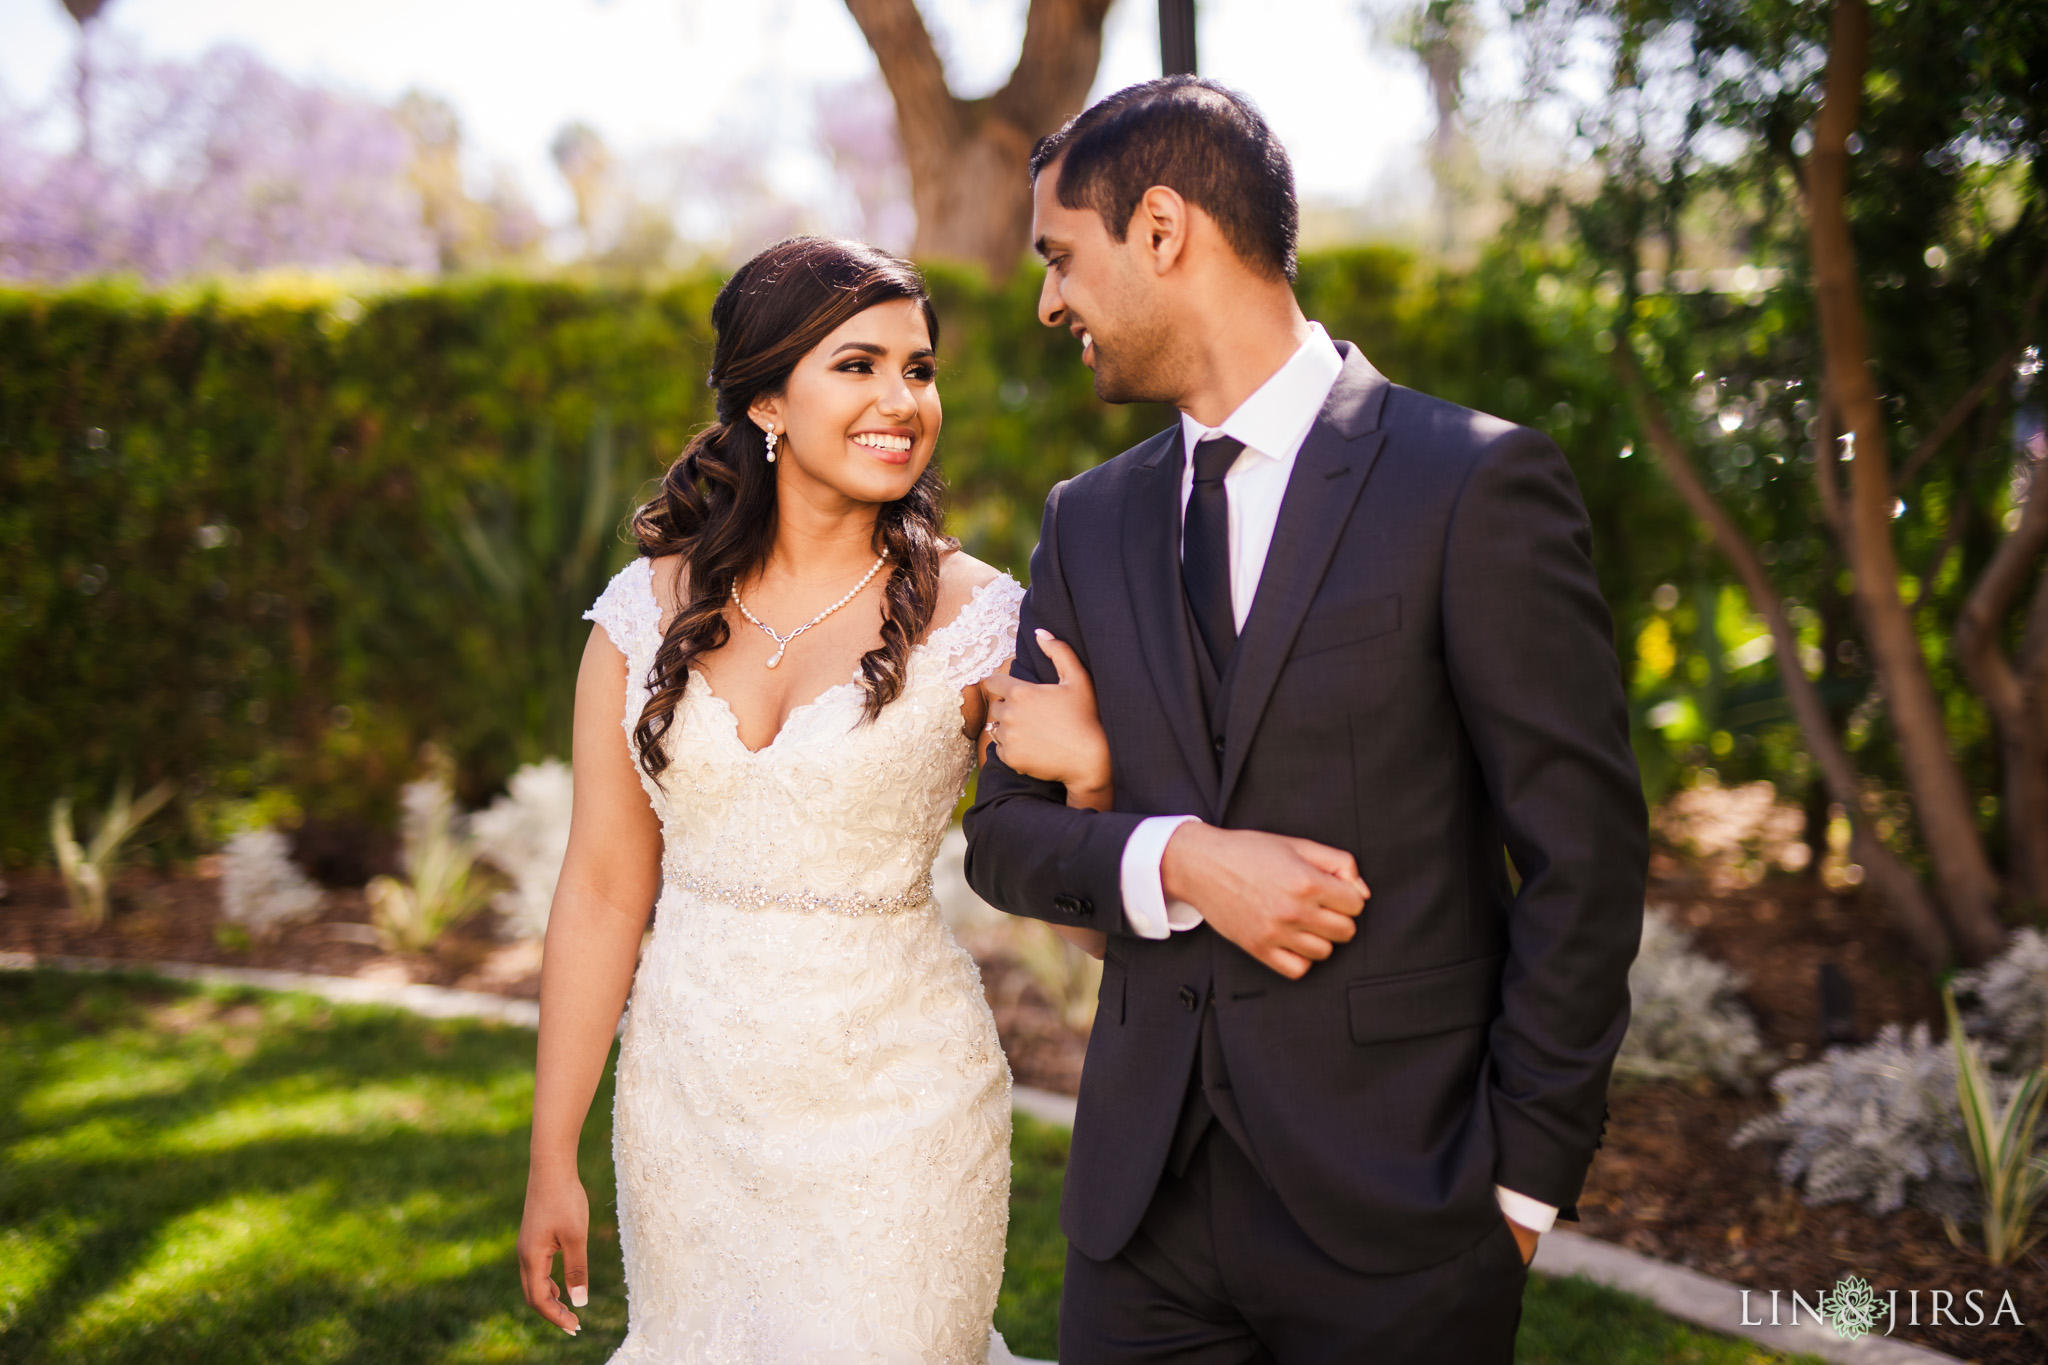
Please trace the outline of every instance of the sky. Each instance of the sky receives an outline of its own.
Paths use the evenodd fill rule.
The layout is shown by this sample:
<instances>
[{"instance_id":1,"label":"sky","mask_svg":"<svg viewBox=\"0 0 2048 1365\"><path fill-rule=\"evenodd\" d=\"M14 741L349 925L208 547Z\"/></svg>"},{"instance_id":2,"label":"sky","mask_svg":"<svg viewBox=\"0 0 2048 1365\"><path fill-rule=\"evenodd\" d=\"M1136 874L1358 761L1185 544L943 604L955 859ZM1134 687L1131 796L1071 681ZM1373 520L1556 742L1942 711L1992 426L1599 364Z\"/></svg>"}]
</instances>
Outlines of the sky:
<instances>
[{"instance_id":1,"label":"sky","mask_svg":"<svg viewBox=\"0 0 2048 1365\"><path fill-rule=\"evenodd\" d=\"M461 117L474 173L507 167L546 220L561 221L571 200L546 151L557 130L574 119L592 124L615 150L711 139L743 122L772 128L770 177L800 198L826 184L827 174L811 133L811 91L876 76L874 58L839 0L351 0L111 0L100 19L108 33L146 58L192 58L219 44L240 44L292 77L389 101L415 87L449 100ZM1364 7L1379 0L1199 0L1198 39L1202 70L1252 96L1292 154L1303 199L1354 205L1425 202L1429 191L1421 150L1433 117L1426 85L1415 61L1374 41ZM59 0L0 0L0 100L35 107L61 102L71 77L77 31ZM957 94L973 96L1001 86L1021 41L1026 0L920 0ZM1095 95L1158 74L1157 5L1151 0L1114 0Z\"/></svg>"}]
</instances>

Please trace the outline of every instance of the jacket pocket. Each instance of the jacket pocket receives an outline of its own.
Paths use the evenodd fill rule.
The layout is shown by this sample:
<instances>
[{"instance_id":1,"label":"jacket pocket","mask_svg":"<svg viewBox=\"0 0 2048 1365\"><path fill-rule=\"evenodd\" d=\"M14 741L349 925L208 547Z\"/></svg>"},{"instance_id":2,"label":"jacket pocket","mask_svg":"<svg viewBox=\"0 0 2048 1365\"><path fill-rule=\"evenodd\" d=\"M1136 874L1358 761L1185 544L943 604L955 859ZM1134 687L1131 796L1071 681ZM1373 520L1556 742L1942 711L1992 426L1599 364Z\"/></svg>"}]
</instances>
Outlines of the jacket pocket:
<instances>
[{"instance_id":1,"label":"jacket pocket","mask_svg":"<svg viewBox=\"0 0 2048 1365\"><path fill-rule=\"evenodd\" d=\"M1400 594L1387 594L1355 603L1343 603L1311 611L1303 620L1290 658L1300 659L1369 640L1398 631L1401 627Z\"/></svg>"},{"instance_id":2,"label":"jacket pocket","mask_svg":"<svg viewBox=\"0 0 2048 1365\"><path fill-rule=\"evenodd\" d=\"M1489 1023L1497 1014L1501 970L1505 952L1437 968L1391 976L1353 981L1346 987L1349 1024L1352 1040L1358 1044L1381 1043L1436 1034Z\"/></svg>"},{"instance_id":3,"label":"jacket pocket","mask_svg":"<svg viewBox=\"0 0 2048 1365\"><path fill-rule=\"evenodd\" d=\"M1102 977L1098 995L1097 1021L1112 1021L1120 1025L1125 1022L1126 967L1114 956L1104 958Z\"/></svg>"}]
</instances>

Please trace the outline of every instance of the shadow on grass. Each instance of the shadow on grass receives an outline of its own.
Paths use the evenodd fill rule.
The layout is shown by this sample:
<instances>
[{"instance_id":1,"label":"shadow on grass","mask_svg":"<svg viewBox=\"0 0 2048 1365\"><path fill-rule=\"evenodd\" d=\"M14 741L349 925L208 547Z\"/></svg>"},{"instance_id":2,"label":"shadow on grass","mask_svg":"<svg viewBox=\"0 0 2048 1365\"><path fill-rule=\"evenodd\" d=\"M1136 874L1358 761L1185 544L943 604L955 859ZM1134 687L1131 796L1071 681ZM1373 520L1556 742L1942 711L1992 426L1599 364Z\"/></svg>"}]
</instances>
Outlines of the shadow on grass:
<instances>
[{"instance_id":1,"label":"shadow on grass","mask_svg":"<svg viewBox=\"0 0 2048 1365\"><path fill-rule=\"evenodd\" d=\"M519 1298L512 1249L523 1200L533 1041L529 1032L240 992L208 992L157 981L31 973L0 975L0 1261L0 1360L11 1362L353 1362L602 1360L623 1336L625 1313L609 1162L609 1086L598 1095L586 1133L584 1179L593 1201L593 1306L574 1341L530 1314ZM178 1083L156 1094L152 1069Z\"/></svg>"},{"instance_id":2,"label":"shadow on grass","mask_svg":"<svg viewBox=\"0 0 2048 1365\"><path fill-rule=\"evenodd\" d=\"M387 1365L604 1361L624 1336L626 1314L610 1160L610 1067L585 1129L582 1176L592 1197L592 1302L576 1340L545 1324L520 1301L513 1252L524 1187L534 1037L523 1030L245 991L213 991L147 978L0 973L0 1361L10 1365ZM1682 1327L1647 1304L1580 1281L1536 1278L1528 1291L1517 1359L1529 1365L1743 1365L1780 1359L1751 1345ZM1056 1217L1068 1146L1067 1132L1019 1116L1013 1145L1012 1214L997 1324L1018 1354L1052 1357L1065 1252Z\"/></svg>"}]
</instances>

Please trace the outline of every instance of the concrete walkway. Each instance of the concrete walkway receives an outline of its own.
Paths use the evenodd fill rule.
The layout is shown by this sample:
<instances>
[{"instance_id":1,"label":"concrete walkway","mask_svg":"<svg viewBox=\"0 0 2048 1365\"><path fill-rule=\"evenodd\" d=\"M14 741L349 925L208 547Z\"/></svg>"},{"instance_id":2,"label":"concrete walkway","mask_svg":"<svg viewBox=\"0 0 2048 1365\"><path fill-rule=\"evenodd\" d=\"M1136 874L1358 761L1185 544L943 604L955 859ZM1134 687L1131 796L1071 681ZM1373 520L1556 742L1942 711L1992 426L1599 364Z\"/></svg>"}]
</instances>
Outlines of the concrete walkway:
<instances>
[{"instance_id":1,"label":"concrete walkway","mask_svg":"<svg viewBox=\"0 0 2048 1365\"><path fill-rule=\"evenodd\" d=\"M1879 1336L1846 1342L1826 1327L1803 1318L1798 1326L1745 1326L1740 1287L1561 1227L1541 1238L1532 1269L1554 1277L1574 1275L1648 1300L1667 1314L1721 1334L1744 1337L1778 1352L1808 1354L1845 1365L1965 1365L1958 1358ZM424 985L403 985L288 972L189 964L0 953L0 970L41 968L93 972L136 972L209 985L227 985L312 994L336 1003L394 1006L432 1019L473 1018L528 1028L538 1027L539 1008L536 1002ZM1019 1085L1013 1089L1013 1108L1041 1121L1072 1127L1076 1103L1070 1096ZM1769 1293L1751 1290L1749 1317L1769 1318ZM1018 1356L1018 1365L1052 1365Z\"/></svg>"}]
</instances>

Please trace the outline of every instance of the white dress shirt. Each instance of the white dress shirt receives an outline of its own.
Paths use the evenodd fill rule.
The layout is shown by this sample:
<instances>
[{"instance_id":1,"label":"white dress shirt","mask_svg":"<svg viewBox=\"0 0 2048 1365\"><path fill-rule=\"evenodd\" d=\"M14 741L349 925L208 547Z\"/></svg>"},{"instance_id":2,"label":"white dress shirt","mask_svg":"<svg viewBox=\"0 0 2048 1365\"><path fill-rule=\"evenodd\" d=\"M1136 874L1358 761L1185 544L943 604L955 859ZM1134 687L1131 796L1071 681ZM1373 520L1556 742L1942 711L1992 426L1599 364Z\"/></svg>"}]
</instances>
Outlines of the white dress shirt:
<instances>
[{"instance_id":1,"label":"white dress shirt","mask_svg":"<svg viewBox=\"0 0 2048 1365\"><path fill-rule=\"evenodd\" d=\"M1200 440L1220 434L1243 442L1244 448L1224 477L1228 506L1228 546L1233 615L1240 633L1249 615L1273 538L1282 501L1297 455L1343 368L1342 358L1320 323L1310 323L1311 335L1288 360L1216 428L1205 427L1183 411L1182 424L1186 453L1181 474L1181 509L1184 520L1193 485L1193 450ZM1165 815L1144 819L1129 836L1120 861L1120 881L1126 916L1133 934L1160 940L1203 923L1195 906L1164 895L1161 870L1165 848L1175 829L1195 815ZM1556 1207L1496 1185L1497 1198L1506 1216L1538 1232L1548 1231L1556 1220Z\"/></svg>"}]
</instances>

